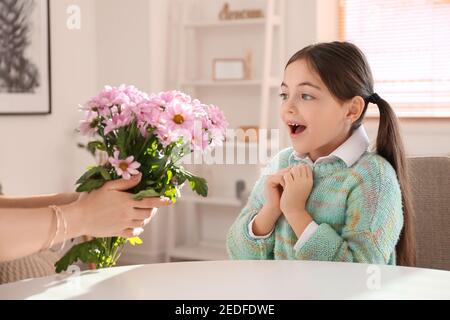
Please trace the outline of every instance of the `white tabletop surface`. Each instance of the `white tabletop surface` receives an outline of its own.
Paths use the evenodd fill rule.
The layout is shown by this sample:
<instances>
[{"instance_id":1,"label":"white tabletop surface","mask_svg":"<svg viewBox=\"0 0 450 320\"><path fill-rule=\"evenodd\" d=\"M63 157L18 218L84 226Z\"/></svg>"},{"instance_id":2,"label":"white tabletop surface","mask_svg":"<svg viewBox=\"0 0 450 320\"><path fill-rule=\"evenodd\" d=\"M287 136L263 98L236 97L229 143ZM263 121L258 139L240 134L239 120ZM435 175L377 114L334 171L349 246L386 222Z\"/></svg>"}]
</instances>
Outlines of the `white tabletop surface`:
<instances>
[{"instance_id":1,"label":"white tabletop surface","mask_svg":"<svg viewBox=\"0 0 450 320\"><path fill-rule=\"evenodd\" d=\"M59 275L22 281L8 284L0 285L0 299L165 299L169 300L188 299L232 299L236 300L249 299L388 299L450 299L450 271L386 266L374 266L362 264L302 261L209 261L207 262L184 262L128 266L83 272L75 276Z\"/></svg>"}]
</instances>

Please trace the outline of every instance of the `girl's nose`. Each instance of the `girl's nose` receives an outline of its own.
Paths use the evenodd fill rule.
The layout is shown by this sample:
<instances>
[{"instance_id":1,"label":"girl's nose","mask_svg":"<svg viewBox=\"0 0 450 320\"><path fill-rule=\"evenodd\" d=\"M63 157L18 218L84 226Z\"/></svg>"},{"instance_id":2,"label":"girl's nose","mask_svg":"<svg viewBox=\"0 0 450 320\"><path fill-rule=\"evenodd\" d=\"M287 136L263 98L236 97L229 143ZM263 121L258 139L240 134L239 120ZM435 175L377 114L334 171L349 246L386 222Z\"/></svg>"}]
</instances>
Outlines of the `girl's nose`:
<instances>
[{"instance_id":1,"label":"girl's nose","mask_svg":"<svg viewBox=\"0 0 450 320\"><path fill-rule=\"evenodd\" d=\"M287 113L291 114L295 114L297 111L295 105L291 104L293 103L287 102L286 105L286 109L285 109Z\"/></svg>"}]
</instances>

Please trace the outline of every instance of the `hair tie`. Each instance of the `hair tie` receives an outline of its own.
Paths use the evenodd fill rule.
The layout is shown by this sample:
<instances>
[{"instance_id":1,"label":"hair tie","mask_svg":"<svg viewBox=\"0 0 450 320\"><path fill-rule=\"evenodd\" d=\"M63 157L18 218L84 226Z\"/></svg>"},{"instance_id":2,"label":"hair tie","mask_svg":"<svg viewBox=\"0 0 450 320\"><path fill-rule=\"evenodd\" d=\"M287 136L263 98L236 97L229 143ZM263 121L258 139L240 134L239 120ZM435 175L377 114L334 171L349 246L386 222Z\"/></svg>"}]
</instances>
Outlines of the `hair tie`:
<instances>
[{"instance_id":1,"label":"hair tie","mask_svg":"<svg viewBox=\"0 0 450 320\"><path fill-rule=\"evenodd\" d=\"M367 99L366 97L366 101L371 103L378 104L378 103L381 99L381 97L376 93L371 94Z\"/></svg>"}]
</instances>

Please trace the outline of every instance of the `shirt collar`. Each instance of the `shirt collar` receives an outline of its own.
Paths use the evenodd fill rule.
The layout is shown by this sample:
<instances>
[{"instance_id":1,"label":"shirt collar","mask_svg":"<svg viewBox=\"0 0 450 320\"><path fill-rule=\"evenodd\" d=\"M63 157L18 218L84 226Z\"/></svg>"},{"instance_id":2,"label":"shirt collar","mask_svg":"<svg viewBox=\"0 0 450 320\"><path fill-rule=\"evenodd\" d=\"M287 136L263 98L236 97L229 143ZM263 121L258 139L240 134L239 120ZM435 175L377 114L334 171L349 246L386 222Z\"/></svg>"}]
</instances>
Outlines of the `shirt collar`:
<instances>
[{"instance_id":1,"label":"shirt collar","mask_svg":"<svg viewBox=\"0 0 450 320\"><path fill-rule=\"evenodd\" d=\"M330 155L318 158L314 163L312 161L307 154L305 155L299 154L294 151L294 158L297 160L301 160L306 161L309 165L317 164L323 162L327 162L331 161L335 158L338 158L344 161L348 168L351 166L366 152L369 145L369 139L366 132L362 124L361 126L356 129L348 139L330 154Z\"/></svg>"}]
</instances>

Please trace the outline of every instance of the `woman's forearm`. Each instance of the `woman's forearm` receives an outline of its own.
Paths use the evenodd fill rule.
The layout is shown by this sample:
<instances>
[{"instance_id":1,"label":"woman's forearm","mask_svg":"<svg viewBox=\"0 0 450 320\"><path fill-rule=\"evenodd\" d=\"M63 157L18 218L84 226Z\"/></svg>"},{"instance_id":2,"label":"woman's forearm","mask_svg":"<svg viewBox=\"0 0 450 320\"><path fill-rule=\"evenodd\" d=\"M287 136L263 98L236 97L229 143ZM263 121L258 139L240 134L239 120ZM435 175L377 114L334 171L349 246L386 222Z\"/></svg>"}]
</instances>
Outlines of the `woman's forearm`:
<instances>
[{"instance_id":1,"label":"woman's forearm","mask_svg":"<svg viewBox=\"0 0 450 320\"><path fill-rule=\"evenodd\" d=\"M46 208L28 209L0 209L0 261L6 261L20 258L39 251L48 247L56 232L56 216L52 209L45 207ZM83 224L81 220L82 215L80 214L79 209L72 205L60 206L67 224L67 234L64 236L64 224L60 221L59 231L54 241L55 244L62 242L64 238L68 239L81 236L85 232L82 228Z\"/></svg>"},{"instance_id":2,"label":"woman's forearm","mask_svg":"<svg viewBox=\"0 0 450 320\"><path fill-rule=\"evenodd\" d=\"M41 195L26 197L16 197L0 196L0 208L40 208L47 207L50 205L65 205L73 202L78 199L78 193L58 193L60 194Z\"/></svg>"}]
</instances>

